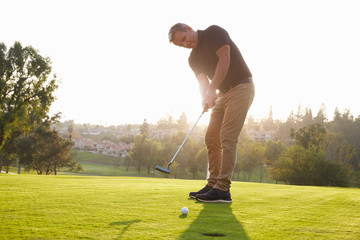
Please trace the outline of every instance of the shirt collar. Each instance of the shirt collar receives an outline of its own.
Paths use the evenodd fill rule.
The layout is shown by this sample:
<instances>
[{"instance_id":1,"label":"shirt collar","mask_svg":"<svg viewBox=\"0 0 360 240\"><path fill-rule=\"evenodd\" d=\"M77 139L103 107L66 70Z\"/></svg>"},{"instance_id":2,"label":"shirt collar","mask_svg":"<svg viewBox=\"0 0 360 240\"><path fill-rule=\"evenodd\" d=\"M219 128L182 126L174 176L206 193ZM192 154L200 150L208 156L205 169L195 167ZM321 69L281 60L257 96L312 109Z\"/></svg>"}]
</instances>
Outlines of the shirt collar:
<instances>
[{"instance_id":1,"label":"shirt collar","mask_svg":"<svg viewBox=\"0 0 360 240\"><path fill-rule=\"evenodd\" d=\"M197 30L198 36L197 44L196 49L201 43L202 45L202 43L204 36L204 31L202 30Z\"/></svg>"}]
</instances>

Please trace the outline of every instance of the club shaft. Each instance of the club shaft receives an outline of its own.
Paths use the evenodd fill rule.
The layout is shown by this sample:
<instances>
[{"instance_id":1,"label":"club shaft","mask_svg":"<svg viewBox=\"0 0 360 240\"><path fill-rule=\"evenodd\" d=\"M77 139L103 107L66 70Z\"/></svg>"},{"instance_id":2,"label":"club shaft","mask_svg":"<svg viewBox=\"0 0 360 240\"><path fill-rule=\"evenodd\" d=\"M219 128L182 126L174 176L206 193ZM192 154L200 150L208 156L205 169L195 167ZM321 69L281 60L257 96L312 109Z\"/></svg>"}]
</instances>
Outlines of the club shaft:
<instances>
[{"instance_id":1,"label":"club shaft","mask_svg":"<svg viewBox=\"0 0 360 240\"><path fill-rule=\"evenodd\" d=\"M184 144L197 124L204 113L204 110L197 120L192 128L188 134L185 138L181 145L177 151L168 165L168 167L171 165L177 155Z\"/></svg>"}]
</instances>

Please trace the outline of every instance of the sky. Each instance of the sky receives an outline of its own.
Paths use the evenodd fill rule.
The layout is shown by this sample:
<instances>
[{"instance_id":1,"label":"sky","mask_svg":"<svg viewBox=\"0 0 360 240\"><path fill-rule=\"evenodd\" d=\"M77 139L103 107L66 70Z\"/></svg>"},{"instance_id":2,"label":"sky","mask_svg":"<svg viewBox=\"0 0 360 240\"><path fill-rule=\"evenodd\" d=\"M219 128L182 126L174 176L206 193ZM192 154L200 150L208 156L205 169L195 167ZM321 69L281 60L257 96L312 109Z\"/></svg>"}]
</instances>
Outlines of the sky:
<instances>
[{"instance_id":1,"label":"sky","mask_svg":"<svg viewBox=\"0 0 360 240\"><path fill-rule=\"evenodd\" d=\"M182 113L186 114L189 121L196 121L202 110L198 83L188 64L189 49L177 47L168 42L168 32L171 26L179 22L187 23L195 30L202 30L214 24L225 28L240 50L253 75L256 94L249 114L256 119L267 117L272 108L273 118L285 121L292 111L296 112L299 106L311 109L315 116L323 103L326 108L327 118L331 120L336 107L342 112L349 109L355 118L360 115L359 95L360 67L360 0L223 0L185 0L181 1L159 0L25 0L0 0L0 41L11 47L15 41L20 41L23 46L32 46L52 61L53 71L57 76L59 86L55 94L57 99L51 107L51 114L62 112L62 121L73 120L77 123L85 123L106 125L141 124L145 119L151 124L171 115L176 121ZM210 114L206 114L200 121L207 124Z\"/></svg>"}]
</instances>

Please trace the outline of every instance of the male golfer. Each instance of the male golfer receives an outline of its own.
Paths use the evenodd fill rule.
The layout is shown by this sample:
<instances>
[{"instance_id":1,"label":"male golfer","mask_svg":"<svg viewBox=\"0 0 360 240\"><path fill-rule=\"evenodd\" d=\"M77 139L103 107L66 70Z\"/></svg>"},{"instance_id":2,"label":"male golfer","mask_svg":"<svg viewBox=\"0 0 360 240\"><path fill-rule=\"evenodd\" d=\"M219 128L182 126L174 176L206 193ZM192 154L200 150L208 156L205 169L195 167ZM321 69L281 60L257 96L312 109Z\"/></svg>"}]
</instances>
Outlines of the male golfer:
<instances>
[{"instance_id":1,"label":"male golfer","mask_svg":"<svg viewBox=\"0 0 360 240\"><path fill-rule=\"evenodd\" d=\"M236 163L237 147L238 138L242 128L248 111L254 98L255 91L251 73L239 50L230 37L226 30L218 26L213 25L204 30L199 30L195 31L188 25L181 23L176 23L169 31L169 41L178 46L192 49L189 58L189 64L195 75L198 81L202 100L202 105L212 109L210 121L205 138L208 153L209 169L210 175L206 186L197 192L190 192L189 196L203 202L221 202L232 203L230 191L231 180Z\"/></svg>"}]
</instances>

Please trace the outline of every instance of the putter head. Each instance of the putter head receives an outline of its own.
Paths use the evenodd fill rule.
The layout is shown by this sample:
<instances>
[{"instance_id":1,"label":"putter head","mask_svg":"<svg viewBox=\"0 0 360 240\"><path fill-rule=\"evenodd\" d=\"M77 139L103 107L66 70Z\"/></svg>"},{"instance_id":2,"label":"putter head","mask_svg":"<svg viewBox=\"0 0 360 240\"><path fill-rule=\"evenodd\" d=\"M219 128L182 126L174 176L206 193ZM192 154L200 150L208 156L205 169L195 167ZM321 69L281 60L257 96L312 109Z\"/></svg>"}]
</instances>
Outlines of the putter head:
<instances>
[{"instance_id":1,"label":"putter head","mask_svg":"<svg viewBox=\"0 0 360 240\"><path fill-rule=\"evenodd\" d=\"M170 174L171 172L169 169L162 167L158 165L157 167L156 165L156 170L162 172L163 173Z\"/></svg>"}]
</instances>

